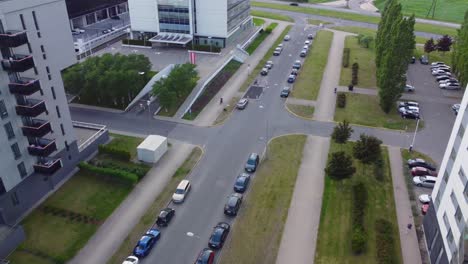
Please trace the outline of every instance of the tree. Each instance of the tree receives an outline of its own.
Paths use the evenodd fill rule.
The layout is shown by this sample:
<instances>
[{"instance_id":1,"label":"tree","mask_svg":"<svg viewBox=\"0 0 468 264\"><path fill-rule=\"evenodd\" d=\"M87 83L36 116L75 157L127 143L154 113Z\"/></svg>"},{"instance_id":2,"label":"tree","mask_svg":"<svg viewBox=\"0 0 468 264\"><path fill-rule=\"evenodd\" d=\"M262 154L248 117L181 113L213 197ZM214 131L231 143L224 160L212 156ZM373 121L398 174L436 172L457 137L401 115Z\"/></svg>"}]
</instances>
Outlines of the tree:
<instances>
[{"instance_id":1,"label":"tree","mask_svg":"<svg viewBox=\"0 0 468 264\"><path fill-rule=\"evenodd\" d=\"M436 50L436 46L434 42L434 40L435 39L431 38L427 40L424 45L424 52L429 54L430 53Z\"/></svg>"},{"instance_id":2,"label":"tree","mask_svg":"<svg viewBox=\"0 0 468 264\"><path fill-rule=\"evenodd\" d=\"M365 164L369 164L375 162L381 158L381 147L382 141L375 137L362 134L361 133L359 140L355 144L353 148L353 156L360 161Z\"/></svg>"},{"instance_id":3,"label":"tree","mask_svg":"<svg viewBox=\"0 0 468 264\"><path fill-rule=\"evenodd\" d=\"M372 36L361 34L359 34L358 37L358 42L361 46L361 47L365 48L369 48L371 43L375 40L374 39Z\"/></svg>"},{"instance_id":4,"label":"tree","mask_svg":"<svg viewBox=\"0 0 468 264\"><path fill-rule=\"evenodd\" d=\"M393 24L402 19L401 10L401 6L397 0L388 0L385 5L385 7L381 17L376 35L375 42L376 67L379 68L381 64L381 61L385 54L388 45L389 39L392 36Z\"/></svg>"},{"instance_id":5,"label":"tree","mask_svg":"<svg viewBox=\"0 0 468 264\"><path fill-rule=\"evenodd\" d=\"M447 35L445 35L438 39L436 47L438 51L447 52L445 51L450 51L450 47L451 48L453 42L451 37Z\"/></svg>"},{"instance_id":6,"label":"tree","mask_svg":"<svg viewBox=\"0 0 468 264\"><path fill-rule=\"evenodd\" d=\"M333 132L331 136L334 141L339 144L343 144L347 142L353 132L353 130L348 121L344 120L344 121L337 124L334 128Z\"/></svg>"},{"instance_id":7,"label":"tree","mask_svg":"<svg viewBox=\"0 0 468 264\"><path fill-rule=\"evenodd\" d=\"M326 174L331 178L337 180L342 180L350 177L355 173L356 169L353 165L352 158L342 151L332 153L331 157L325 169Z\"/></svg>"},{"instance_id":8,"label":"tree","mask_svg":"<svg viewBox=\"0 0 468 264\"><path fill-rule=\"evenodd\" d=\"M453 72L457 75L459 80L463 87L467 86L468 80L468 9L465 13L464 20L462 24L460 29L458 30L458 34L455 40L452 56Z\"/></svg>"}]
</instances>

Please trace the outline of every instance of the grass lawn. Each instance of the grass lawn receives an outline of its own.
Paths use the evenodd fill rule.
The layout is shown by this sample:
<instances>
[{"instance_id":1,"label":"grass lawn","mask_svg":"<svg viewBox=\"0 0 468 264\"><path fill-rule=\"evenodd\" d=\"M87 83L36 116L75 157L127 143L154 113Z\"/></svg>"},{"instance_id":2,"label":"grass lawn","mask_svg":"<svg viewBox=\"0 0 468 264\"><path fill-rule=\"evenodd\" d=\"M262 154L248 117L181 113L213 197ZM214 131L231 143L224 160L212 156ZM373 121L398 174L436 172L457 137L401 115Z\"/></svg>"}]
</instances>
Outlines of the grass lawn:
<instances>
[{"instance_id":1,"label":"grass lawn","mask_svg":"<svg viewBox=\"0 0 468 264\"><path fill-rule=\"evenodd\" d=\"M195 147L180 167L176 171L167 185L149 207L148 211L133 228L130 233L121 244L119 248L116 252L110 259L108 262L110 264L121 263L125 257L127 257L133 249L143 233L153 225L161 209L165 208L166 204L170 200L173 193L176 188L178 183L188 175L201 157L202 151L199 147Z\"/></svg>"},{"instance_id":2,"label":"grass lawn","mask_svg":"<svg viewBox=\"0 0 468 264\"><path fill-rule=\"evenodd\" d=\"M382 148L382 153L384 161L384 165L382 169L383 176L383 180L377 180L374 175L371 167L364 166L359 162L355 160L356 173L349 179L345 179L340 182L333 180L326 176L322 205L319 231L318 233L315 263L321 264L336 263L377 263L376 254L376 244L380 242L376 240L376 233L374 228L375 222L378 218L383 218L393 223L393 232L395 240L395 251L398 255L397 259L399 263L403 263L401 256L399 235L393 193L392 180L389 166L388 153L386 148ZM368 205L365 211L365 225L367 229L368 236L366 253L357 256L352 253L350 236L352 232L351 227L352 193L352 186L359 181L364 183L368 192ZM352 152L353 142L349 142L344 145L340 145L332 142L330 148L330 154L337 151L344 151L350 155Z\"/></svg>"},{"instance_id":3,"label":"grass lawn","mask_svg":"<svg viewBox=\"0 0 468 264\"><path fill-rule=\"evenodd\" d=\"M287 104L286 106L290 111L299 116L302 117L309 119L311 119L313 116L314 111L314 107L312 106L301 105L293 104Z\"/></svg>"},{"instance_id":4,"label":"grass lawn","mask_svg":"<svg viewBox=\"0 0 468 264\"><path fill-rule=\"evenodd\" d=\"M51 260L36 256L28 252L21 251L20 249L17 249L14 254L9 257L8 260L12 263L22 263L47 264L57 264L52 260Z\"/></svg>"},{"instance_id":5,"label":"grass lawn","mask_svg":"<svg viewBox=\"0 0 468 264\"><path fill-rule=\"evenodd\" d=\"M401 130L414 131L416 125L416 121L411 119L405 119L401 118L395 106L395 110L388 114L385 114L381 109L379 105L377 96L352 93L346 93L346 108L336 108L334 120L340 122L346 119L348 121L353 124L363 125L367 126ZM420 121L419 125L419 129L423 128L423 121Z\"/></svg>"},{"instance_id":6,"label":"grass lawn","mask_svg":"<svg viewBox=\"0 0 468 264\"><path fill-rule=\"evenodd\" d=\"M463 23L464 12L467 10L468 4L466 0L438 0L436 8L433 19L454 22L459 23ZM433 1L423 0L399 0L402 6L403 14L410 15L414 13L416 17L426 18L427 15ZM383 10L385 5L386 0L378 0L373 3L380 9ZM432 20L432 15L427 18Z\"/></svg>"},{"instance_id":7,"label":"grass lawn","mask_svg":"<svg viewBox=\"0 0 468 264\"><path fill-rule=\"evenodd\" d=\"M264 11L256 10L251 9L251 15L256 17L260 17L277 20L285 21L290 22L294 22L294 19L288 16L275 13L268 12Z\"/></svg>"},{"instance_id":8,"label":"grass lawn","mask_svg":"<svg viewBox=\"0 0 468 264\"><path fill-rule=\"evenodd\" d=\"M251 55L266 38L270 33L265 32L267 31L262 31L249 45L246 49L247 52ZM271 23L268 27L274 29L279 24L275 23Z\"/></svg>"},{"instance_id":9,"label":"grass lawn","mask_svg":"<svg viewBox=\"0 0 468 264\"><path fill-rule=\"evenodd\" d=\"M359 65L358 78L358 82L357 87L368 88L377 88L376 79L376 72L374 48L372 44L369 48L365 48L361 47L358 43L357 37L349 36L345 38L345 48L350 48L349 65L347 68L342 67L341 71L340 84L342 86L346 86L351 83L352 73L352 64L356 61Z\"/></svg>"},{"instance_id":10,"label":"grass lawn","mask_svg":"<svg viewBox=\"0 0 468 264\"><path fill-rule=\"evenodd\" d=\"M219 115L216 119L213 124L216 125L223 123L230 115L234 109L237 103L240 99L240 97L232 97L231 99L225 106L226 111L221 111Z\"/></svg>"},{"instance_id":11,"label":"grass lawn","mask_svg":"<svg viewBox=\"0 0 468 264\"><path fill-rule=\"evenodd\" d=\"M265 22L265 20L255 17L254 16L253 21L255 26L260 26L264 24Z\"/></svg>"},{"instance_id":12,"label":"grass lawn","mask_svg":"<svg viewBox=\"0 0 468 264\"><path fill-rule=\"evenodd\" d=\"M254 80L258 75L265 64L272 56L274 50L278 45L278 44L282 43L284 36L287 35L292 26L288 25L283 31L270 48L264 56L253 69L245 81L240 88L239 91L243 92L247 90L247 89Z\"/></svg>"},{"instance_id":13,"label":"grass lawn","mask_svg":"<svg viewBox=\"0 0 468 264\"><path fill-rule=\"evenodd\" d=\"M375 37L377 31L376 29L368 28L353 26L337 26L339 27L334 27L332 28L338 30L342 31L349 32L357 34L361 34ZM415 39L416 43L419 44L424 44L427 40L427 38L416 36Z\"/></svg>"},{"instance_id":14,"label":"grass lawn","mask_svg":"<svg viewBox=\"0 0 468 264\"><path fill-rule=\"evenodd\" d=\"M140 143L145 139L117 134L111 134L109 135L113 138L112 141L107 144L107 146L116 148L123 149L130 151L131 155L131 159L136 159L137 155L137 148Z\"/></svg>"},{"instance_id":15,"label":"grass lawn","mask_svg":"<svg viewBox=\"0 0 468 264\"><path fill-rule=\"evenodd\" d=\"M231 231L230 237L224 246L221 263L226 264L270 264L275 262L283 230L302 157L303 148L306 140L306 135L289 135L273 139L269 144L267 158L262 162L251 184L249 193L243 202L243 206L236 220L235 226Z\"/></svg>"},{"instance_id":16,"label":"grass lawn","mask_svg":"<svg viewBox=\"0 0 468 264\"><path fill-rule=\"evenodd\" d=\"M315 100L317 97L319 92L324 70L327 64L329 51L333 37L333 33L329 31L319 31L312 43L312 47L305 60L304 64L294 85L294 89L292 91L292 96L296 98Z\"/></svg>"},{"instance_id":17,"label":"grass lawn","mask_svg":"<svg viewBox=\"0 0 468 264\"><path fill-rule=\"evenodd\" d=\"M347 20L364 22L378 24L380 20L380 17L363 15L362 14L348 13L332 10L321 9L305 7L300 6L300 7L291 6L287 5L259 2L252 1L250 5L257 7L262 7L290 11L303 13L322 16L333 17L339 18ZM432 33L442 35L447 34L453 36L457 35L456 29L450 27L431 25L432 24L415 23L415 30L418 31ZM465 0L458 0L461 1Z\"/></svg>"},{"instance_id":18,"label":"grass lawn","mask_svg":"<svg viewBox=\"0 0 468 264\"><path fill-rule=\"evenodd\" d=\"M445 52L433 51L435 52L431 52L428 56L429 62L432 62L441 61L447 64L448 65L452 65L452 57L451 52L452 51L443 53ZM424 53L424 47L420 46L417 46L415 52L414 51L416 58L420 58L422 54L426 55L428 55Z\"/></svg>"},{"instance_id":19,"label":"grass lawn","mask_svg":"<svg viewBox=\"0 0 468 264\"><path fill-rule=\"evenodd\" d=\"M322 24L324 25L328 24L332 24L332 22L322 21L324 20L312 19L307 19L308 23L314 25L318 25Z\"/></svg>"}]
</instances>

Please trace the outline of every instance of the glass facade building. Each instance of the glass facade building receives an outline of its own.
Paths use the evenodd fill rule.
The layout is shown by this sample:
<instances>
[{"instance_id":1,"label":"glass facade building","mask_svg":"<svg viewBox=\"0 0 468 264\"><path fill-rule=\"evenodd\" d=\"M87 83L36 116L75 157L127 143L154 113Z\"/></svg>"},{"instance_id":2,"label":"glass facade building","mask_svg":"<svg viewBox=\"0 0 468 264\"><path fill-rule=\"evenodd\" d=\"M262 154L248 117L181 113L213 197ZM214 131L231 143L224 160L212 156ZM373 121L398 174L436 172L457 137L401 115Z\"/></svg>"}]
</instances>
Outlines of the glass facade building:
<instances>
[{"instance_id":1,"label":"glass facade building","mask_svg":"<svg viewBox=\"0 0 468 264\"><path fill-rule=\"evenodd\" d=\"M228 3L227 22L227 26L228 32L229 32L250 16L250 1L248 0L229 0Z\"/></svg>"},{"instance_id":2,"label":"glass facade building","mask_svg":"<svg viewBox=\"0 0 468 264\"><path fill-rule=\"evenodd\" d=\"M176 33L191 34L190 25L190 17L189 0L159 0L158 3L158 11L160 32Z\"/></svg>"}]
</instances>

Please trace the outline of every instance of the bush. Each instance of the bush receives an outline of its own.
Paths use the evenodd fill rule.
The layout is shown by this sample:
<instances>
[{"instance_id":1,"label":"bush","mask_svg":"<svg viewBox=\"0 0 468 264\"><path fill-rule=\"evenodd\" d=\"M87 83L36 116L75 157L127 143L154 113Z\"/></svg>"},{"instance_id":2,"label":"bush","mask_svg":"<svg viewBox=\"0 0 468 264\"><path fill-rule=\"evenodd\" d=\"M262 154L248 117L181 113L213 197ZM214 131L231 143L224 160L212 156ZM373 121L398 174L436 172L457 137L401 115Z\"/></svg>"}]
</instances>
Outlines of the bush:
<instances>
[{"instance_id":1,"label":"bush","mask_svg":"<svg viewBox=\"0 0 468 264\"><path fill-rule=\"evenodd\" d=\"M359 67L358 63L353 63L352 68L352 82L351 80L352 85L357 85L358 81L358 73Z\"/></svg>"},{"instance_id":2,"label":"bush","mask_svg":"<svg viewBox=\"0 0 468 264\"><path fill-rule=\"evenodd\" d=\"M351 240L351 244L352 250L354 254L360 254L365 252L366 250L367 238L367 234L364 229L358 228L354 228L356 229L353 229Z\"/></svg>"},{"instance_id":3,"label":"bush","mask_svg":"<svg viewBox=\"0 0 468 264\"><path fill-rule=\"evenodd\" d=\"M152 45L152 43L151 42L147 40L131 39L123 39L122 42L122 44L129 45L146 46L151 47Z\"/></svg>"},{"instance_id":4,"label":"bush","mask_svg":"<svg viewBox=\"0 0 468 264\"><path fill-rule=\"evenodd\" d=\"M115 178L127 184L135 185L138 181L138 176L132 173L127 172L119 169L100 167L95 166L87 163L85 162L80 162L78 166L79 168L90 172L96 174L106 176L113 178Z\"/></svg>"},{"instance_id":5,"label":"bush","mask_svg":"<svg viewBox=\"0 0 468 264\"><path fill-rule=\"evenodd\" d=\"M110 156L117 159L125 161L129 161L131 158L131 154L129 151L105 145L99 145L99 147L98 148L100 153L108 154Z\"/></svg>"},{"instance_id":6,"label":"bush","mask_svg":"<svg viewBox=\"0 0 468 264\"><path fill-rule=\"evenodd\" d=\"M272 23L265 29L265 33L269 34L275 29L278 24L279 23Z\"/></svg>"},{"instance_id":7,"label":"bush","mask_svg":"<svg viewBox=\"0 0 468 264\"><path fill-rule=\"evenodd\" d=\"M350 52L350 48L344 48L342 60L342 66L345 68L347 68L349 65Z\"/></svg>"},{"instance_id":8,"label":"bush","mask_svg":"<svg viewBox=\"0 0 468 264\"><path fill-rule=\"evenodd\" d=\"M337 100L337 106L340 108L344 108L346 105L346 94L344 93L338 93Z\"/></svg>"},{"instance_id":9,"label":"bush","mask_svg":"<svg viewBox=\"0 0 468 264\"><path fill-rule=\"evenodd\" d=\"M217 53L221 52L221 48L213 45L192 45L191 48L192 50L199 51L212 52Z\"/></svg>"},{"instance_id":10,"label":"bush","mask_svg":"<svg viewBox=\"0 0 468 264\"><path fill-rule=\"evenodd\" d=\"M140 180L145 176L150 169L151 168L143 164L133 164L131 163L127 164L110 160L96 160L98 161L91 162L91 164L98 167L109 168L119 169L120 170L135 174L138 178Z\"/></svg>"},{"instance_id":11,"label":"bush","mask_svg":"<svg viewBox=\"0 0 468 264\"><path fill-rule=\"evenodd\" d=\"M353 197L352 218L352 235L351 239L352 245L352 250L354 254L360 254L366 251L367 237L367 233L365 229L364 223L365 215L365 208L366 210L368 196L366 187L364 183L358 182L357 184L353 185L352 190Z\"/></svg>"},{"instance_id":12,"label":"bush","mask_svg":"<svg viewBox=\"0 0 468 264\"><path fill-rule=\"evenodd\" d=\"M395 245L394 241L399 238L395 238L393 234L393 227L392 223L384 219L377 219L375 223L376 235L377 263L382 264L390 264L397 263L395 249Z\"/></svg>"}]
</instances>

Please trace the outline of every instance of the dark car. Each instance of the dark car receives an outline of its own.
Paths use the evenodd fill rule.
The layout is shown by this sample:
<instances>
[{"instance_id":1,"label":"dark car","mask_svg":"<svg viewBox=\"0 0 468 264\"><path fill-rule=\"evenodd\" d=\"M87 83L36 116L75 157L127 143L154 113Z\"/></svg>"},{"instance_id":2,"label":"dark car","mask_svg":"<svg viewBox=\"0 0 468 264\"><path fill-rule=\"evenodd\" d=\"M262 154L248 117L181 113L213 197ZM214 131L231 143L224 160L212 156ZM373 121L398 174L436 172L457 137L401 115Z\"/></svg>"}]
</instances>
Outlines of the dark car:
<instances>
[{"instance_id":1,"label":"dark car","mask_svg":"<svg viewBox=\"0 0 468 264\"><path fill-rule=\"evenodd\" d=\"M427 56L423 55L420 57L420 63L425 65L429 64L429 60L428 60Z\"/></svg>"},{"instance_id":2,"label":"dark car","mask_svg":"<svg viewBox=\"0 0 468 264\"><path fill-rule=\"evenodd\" d=\"M300 69L301 67L301 62L298 60L296 60L293 65L293 69Z\"/></svg>"},{"instance_id":3,"label":"dark car","mask_svg":"<svg viewBox=\"0 0 468 264\"><path fill-rule=\"evenodd\" d=\"M250 180L250 175L246 173L241 173L241 174L237 176L234 186L234 191L237 192L241 193L245 192L249 184Z\"/></svg>"},{"instance_id":4,"label":"dark car","mask_svg":"<svg viewBox=\"0 0 468 264\"><path fill-rule=\"evenodd\" d=\"M213 264L214 262L215 255L214 251L208 248L204 248L199 254L196 261L195 260L195 264Z\"/></svg>"},{"instance_id":5,"label":"dark car","mask_svg":"<svg viewBox=\"0 0 468 264\"><path fill-rule=\"evenodd\" d=\"M437 168L433 165L425 161L424 159L417 158L415 159L409 159L407 162L407 164L409 168L418 167L423 167L433 171L437 170L435 169Z\"/></svg>"},{"instance_id":6,"label":"dark car","mask_svg":"<svg viewBox=\"0 0 468 264\"><path fill-rule=\"evenodd\" d=\"M401 112L401 117L407 119L418 119L420 118L420 114L419 113L414 111L405 110Z\"/></svg>"},{"instance_id":7,"label":"dark car","mask_svg":"<svg viewBox=\"0 0 468 264\"><path fill-rule=\"evenodd\" d=\"M162 210L158 216L156 223L159 226L167 226L175 214L175 210L171 208L166 208Z\"/></svg>"},{"instance_id":8,"label":"dark car","mask_svg":"<svg viewBox=\"0 0 468 264\"><path fill-rule=\"evenodd\" d=\"M259 163L259 155L256 153L251 153L245 165L245 170L248 172L255 172Z\"/></svg>"},{"instance_id":9,"label":"dark car","mask_svg":"<svg viewBox=\"0 0 468 264\"><path fill-rule=\"evenodd\" d=\"M433 176L437 176L437 172L432 170L430 170L424 167L418 167L420 166L411 168L410 172L412 176L427 176L425 175Z\"/></svg>"},{"instance_id":10,"label":"dark car","mask_svg":"<svg viewBox=\"0 0 468 264\"><path fill-rule=\"evenodd\" d=\"M291 73L289 74L292 75L296 75L297 76L299 71L297 70L299 69L292 69Z\"/></svg>"},{"instance_id":11,"label":"dark car","mask_svg":"<svg viewBox=\"0 0 468 264\"><path fill-rule=\"evenodd\" d=\"M296 79L296 75L289 75L287 82L290 83L294 83Z\"/></svg>"},{"instance_id":12,"label":"dark car","mask_svg":"<svg viewBox=\"0 0 468 264\"><path fill-rule=\"evenodd\" d=\"M285 98L287 98L289 96L290 92L290 87L284 87L281 92L280 95L280 97Z\"/></svg>"},{"instance_id":13,"label":"dark car","mask_svg":"<svg viewBox=\"0 0 468 264\"><path fill-rule=\"evenodd\" d=\"M307 55L307 49L303 49L300 53L300 57L306 57Z\"/></svg>"},{"instance_id":14,"label":"dark car","mask_svg":"<svg viewBox=\"0 0 468 264\"><path fill-rule=\"evenodd\" d=\"M295 2L288 4L291 6L299 6L299 4Z\"/></svg>"},{"instance_id":15,"label":"dark car","mask_svg":"<svg viewBox=\"0 0 468 264\"><path fill-rule=\"evenodd\" d=\"M266 67L262 68L262 69L260 73L263 77L264 76L268 75L269 69Z\"/></svg>"},{"instance_id":16,"label":"dark car","mask_svg":"<svg viewBox=\"0 0 468 264\"><path fill-rule=\"evenodd\" d=\"M223 222L219 222L214 228L214 229L210 237L208 244L209 247L213 249L221 249L229 233L230 229L230 225L227 223Z\"/></svg>"},{"instance_id":17,"label":"dark car","mask_svg":"<svg viewBox=\"0 0 468 264\"><path fill-rule=\"evenodd\" d=\"M160 231L157 229L151 229L146 232L146 234L142 236L135 247L132 254L139 258L144 257L148 255L158 239L160 238Z\"/></svg>"},{"instance_id":18,"label":"dark car","mask_svg":"<svg viewBox=\"0 0 468 264\"><path fill-rule=\"evenodd\" d=\"M238 193L232 193L228 198L228 200L224 208L224 214L231 216L236 216L240 208L240 206L242 202L242 195Z\"/></svg>"},{"instance_id":19,"label":"dark car","mask_svg":"<svg viewBox=\"0 0 468 264\"><path fill-rule=\"evenodd\" d=\"M410 61L412 65L413 64L414 64L416 60L416 59L413 55Z\"/></svg>"},{"instance_id":20,"label":"dark car","mask_svg":"<svg viewBox=\"0 0 468 264\"><path fill-rule=\"evenodd\" d=\"M307 38L310 40L314 39L314 38L313 34L308 34Z\"/></svg>"}]
</instances>

